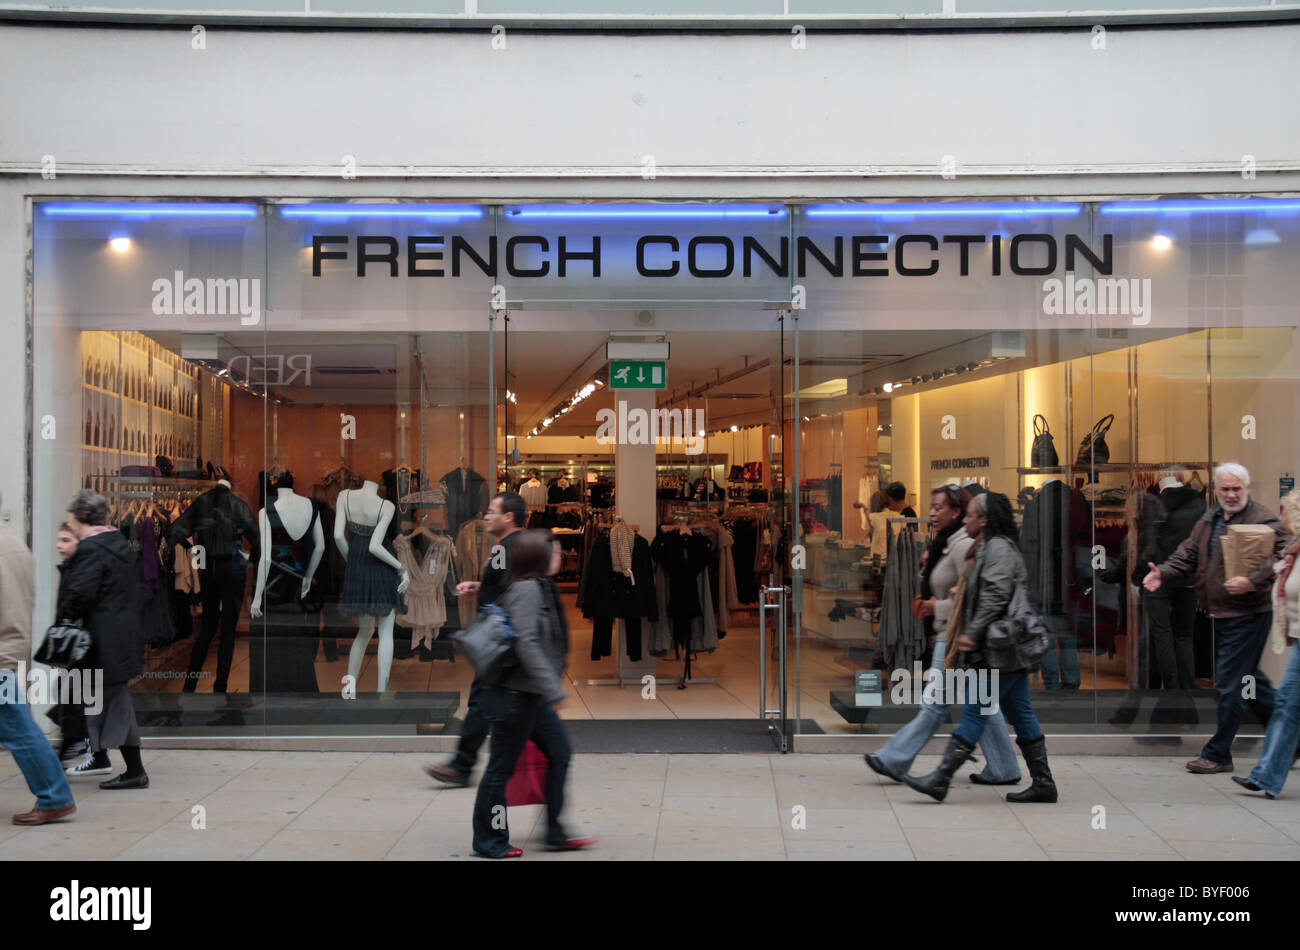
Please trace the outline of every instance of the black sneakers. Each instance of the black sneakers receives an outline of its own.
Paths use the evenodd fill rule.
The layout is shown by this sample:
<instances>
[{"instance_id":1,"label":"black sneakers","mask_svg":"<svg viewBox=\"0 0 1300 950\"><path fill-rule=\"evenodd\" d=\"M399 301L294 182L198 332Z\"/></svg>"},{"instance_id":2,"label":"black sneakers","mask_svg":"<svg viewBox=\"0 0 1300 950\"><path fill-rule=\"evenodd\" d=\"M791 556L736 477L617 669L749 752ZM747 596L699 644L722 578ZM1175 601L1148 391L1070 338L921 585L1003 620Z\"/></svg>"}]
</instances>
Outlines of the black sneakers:
<instances>
[{"instance_id":1,"label":"black sneakers","mask_svg":"<svg viewBox=\"0 0 1300 950\"><path fill-rule=\"evenodd\" d=\"M65 769L66 774L72 777L85 776L105 775L113 773L111 765L106 753L97 758L93 753L87 753L79 764Z\"/></svg>"}]
</instances>

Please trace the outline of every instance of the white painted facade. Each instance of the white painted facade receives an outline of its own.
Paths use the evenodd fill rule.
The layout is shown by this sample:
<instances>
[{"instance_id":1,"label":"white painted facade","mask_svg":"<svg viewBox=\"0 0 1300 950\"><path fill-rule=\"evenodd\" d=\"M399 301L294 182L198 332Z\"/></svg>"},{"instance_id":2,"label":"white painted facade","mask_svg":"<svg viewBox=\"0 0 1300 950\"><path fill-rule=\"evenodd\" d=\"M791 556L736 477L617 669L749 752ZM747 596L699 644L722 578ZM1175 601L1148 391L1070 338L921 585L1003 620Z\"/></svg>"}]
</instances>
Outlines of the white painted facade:
<instances>
[{"instance_id":1,"label":"white painted facade","mask_svg":"<svg viewBox=\"0 0 1300 950\"><path fill-rule=\"evenodd\" d=\"M503 50L490 33L206 28L200 50L188 26L119 27L8 22L0 26L0 315L0 399L13 408L27 404L28 198L49 196L254 197L260 196L461 198L477 201L573 198L798 200L811 198L1286 194L1300 192L1300 128L1294 91L1300 69L1300 24L1108 28L1103 49L1088 28L950 33L808 33L803 50L785 33L507 33ZM4 415L0 477L4 514L21 524L26 481L24 410ZM355 157L356 178L344 178L346 156Z\"/></svg>"}]
</instances>

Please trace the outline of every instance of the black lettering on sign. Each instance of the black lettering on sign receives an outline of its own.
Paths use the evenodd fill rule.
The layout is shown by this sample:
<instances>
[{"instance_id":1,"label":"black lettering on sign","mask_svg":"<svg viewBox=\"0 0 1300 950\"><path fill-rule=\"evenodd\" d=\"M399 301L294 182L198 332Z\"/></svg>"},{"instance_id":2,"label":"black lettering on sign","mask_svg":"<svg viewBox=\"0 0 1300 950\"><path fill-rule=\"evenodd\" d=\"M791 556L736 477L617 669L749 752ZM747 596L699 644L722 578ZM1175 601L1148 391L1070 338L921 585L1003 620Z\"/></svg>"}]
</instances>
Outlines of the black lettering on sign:
<instances>
[{"instance_id":1,"label":"black lettering on sign","mask_svg":"<svg viewBox=\"0 0 1300 950\"><path fill-rule=\"evenodd\" d=\"M990 464L990 458L986 456L970 457L931 460L931 469L938 471L956 469L967 469L988 468Z\"/></svg>"}]
</instances>

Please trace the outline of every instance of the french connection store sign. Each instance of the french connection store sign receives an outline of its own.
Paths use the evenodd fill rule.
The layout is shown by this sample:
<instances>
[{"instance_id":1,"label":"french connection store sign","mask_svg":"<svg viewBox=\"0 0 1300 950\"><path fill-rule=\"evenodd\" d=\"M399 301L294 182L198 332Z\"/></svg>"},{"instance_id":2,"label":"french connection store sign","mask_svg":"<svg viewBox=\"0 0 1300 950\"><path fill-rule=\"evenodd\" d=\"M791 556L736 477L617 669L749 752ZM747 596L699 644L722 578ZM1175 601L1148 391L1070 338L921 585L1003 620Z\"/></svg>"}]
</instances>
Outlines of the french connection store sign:
<instances>
[{"instance_id":1,"label":"french connection store sign","mask_svg":"<svg viewBox=\"0 0 1300 950\"><path fill-rule=\"evenodd\" d=\"M1105 317L1155 328L1185 326L1196 281L1194 250L1197 222L1218 219L1249 259L1254 287L1290 286L1289 267L1300 238L1300 201L1252 198L1225 200L1074 203L1039 201L1007 202L854 203L809 205L560 205L306 204L143 202L40 202L34 218L36 262L63 290L58 304L84 324L155 331L160 323L197 332L256 327L271 319L286 330L307 319L315 326L356 325L407 332L435 312L476 313L502 289L506 306L518 301L583 310L585 302L662 300L708 307L761 310L771 301L790 301L815 313L844 313L847 326L903 318L915 329L1079 324ZM1241 307L1246 325L1275 325L1290 318L1287 299L1256 295Z\"/></svg>"}]
</instances>

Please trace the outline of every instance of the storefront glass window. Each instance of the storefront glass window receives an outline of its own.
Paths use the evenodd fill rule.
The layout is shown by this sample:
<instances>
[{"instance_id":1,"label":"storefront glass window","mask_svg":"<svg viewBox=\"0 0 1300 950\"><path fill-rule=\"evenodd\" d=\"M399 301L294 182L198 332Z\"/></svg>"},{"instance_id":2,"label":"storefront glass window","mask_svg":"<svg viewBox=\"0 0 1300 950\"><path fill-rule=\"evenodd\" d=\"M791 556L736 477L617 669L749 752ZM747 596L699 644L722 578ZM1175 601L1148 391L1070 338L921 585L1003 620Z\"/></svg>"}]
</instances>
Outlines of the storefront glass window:
<instances>
[{"instance_id":1,"label":"storefront glass window","mask_svg":"<svg viewBox=\"0 0 1300 950\"><path fill-rule=\"evenodd\" d=\"M55 530L74 491L96 489L139 553L147 668L133 688L141 724L157 734L455 734L464 715L472 671L455 655L450 635L473 619L476 603L454 587L477 577L493 545L480 517L499 488L526 496L526 521L564 533L577 717L629 718L623 687L647 677L672 685L686 673L670 620L662 643L631 661L627 622L690 606L669 594L639 615L586 616L594 549L619 517L636 524L648 547L664 532L706 532L713 548L701 574L719 639L693 655L691 694L653 691L643 718L760 718L759 648L760 588L789 586L788 732L828 736L893 732L912 717L934 646L933 623L914 617L936 488L1005 494L1015 515L1033 602L1051 627L1053 646L1032 677L1040 719L1055 732L1208 730L1215 628L1182 587L1151 598L1138 586L1146 561L1164 557L1208 501L1212 465L1232 459L1251 470L1253 498L1275 512L1294 475L1295 315L1285 292L1300 220L1294 201L1243 198L1230 201L1056 201L783 205L429 204L294 202L35 202L33 545L41 569L38 620L56 612ZM628 438L633 410L691 413L678 438ZM947 601L928 574L925 600Z\"/></svg>"}]
</instances>

